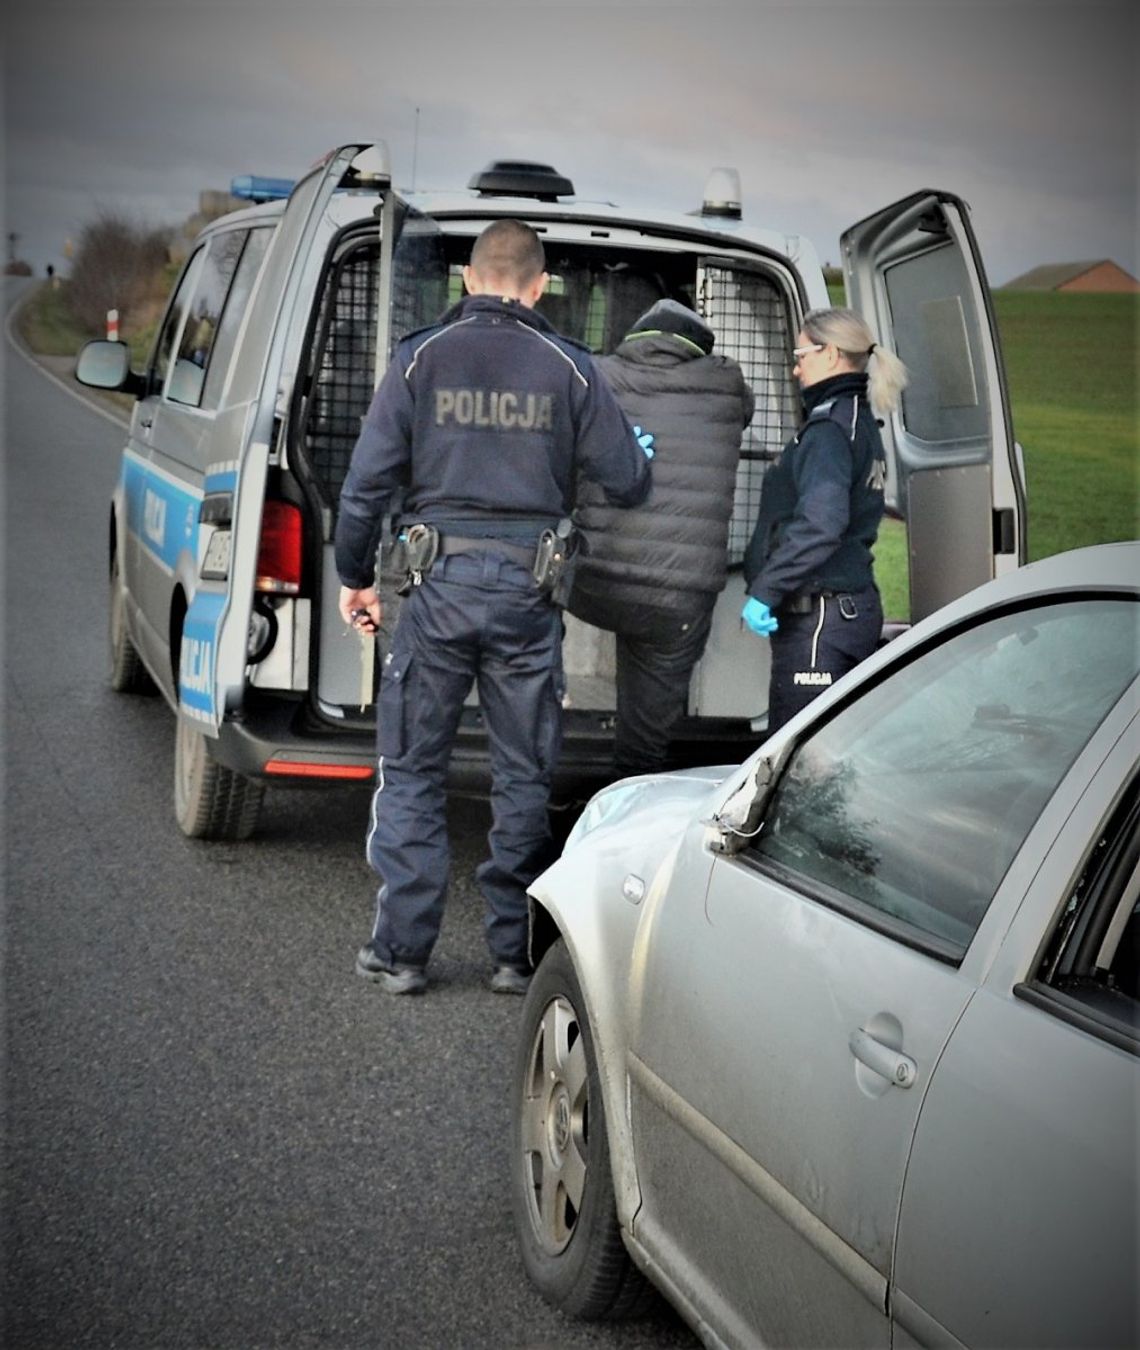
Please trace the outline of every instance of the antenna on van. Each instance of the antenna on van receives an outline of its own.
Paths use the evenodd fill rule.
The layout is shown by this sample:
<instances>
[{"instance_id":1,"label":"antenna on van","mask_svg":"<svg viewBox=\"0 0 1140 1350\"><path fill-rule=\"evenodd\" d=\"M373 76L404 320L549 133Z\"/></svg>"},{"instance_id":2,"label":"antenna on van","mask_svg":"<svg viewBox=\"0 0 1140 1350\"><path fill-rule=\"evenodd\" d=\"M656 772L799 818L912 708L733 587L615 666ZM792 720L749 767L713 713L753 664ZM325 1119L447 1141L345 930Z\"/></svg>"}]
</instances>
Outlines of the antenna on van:
<instances>
[{"instance_id":1,"label":"antenna on van","mask_svg":"<svg viewBox=\"0 0 1140 1350\"><path fill-rule=\"evenodd\" d=\"M418 153L418 135L420 112L418 105L415 109L413 144L413 155L411 181L411 191L415 191L416 183L417 159Z\"/></svg>"}]
</instances>

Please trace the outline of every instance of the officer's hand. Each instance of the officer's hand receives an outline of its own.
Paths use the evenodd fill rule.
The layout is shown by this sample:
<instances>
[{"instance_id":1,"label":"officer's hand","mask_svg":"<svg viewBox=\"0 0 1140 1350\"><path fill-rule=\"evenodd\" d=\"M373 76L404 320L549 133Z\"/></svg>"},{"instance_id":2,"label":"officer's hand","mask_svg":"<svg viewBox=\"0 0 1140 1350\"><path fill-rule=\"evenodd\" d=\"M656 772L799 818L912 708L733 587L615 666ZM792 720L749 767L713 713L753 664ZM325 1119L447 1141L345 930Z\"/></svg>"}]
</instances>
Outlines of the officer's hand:
<instances>
[{"instance_id":1,"label":"officer's hand","mask_svg":"<svg viewBox=\"0 0 1140 1350\"><path fill-rule=\"evenodd\" d=\"M380 601L375 589L371 587L356 589L341 585L338 608L344 622L358 631L365 634L378 632L380 626L382 610Z\"/></svg>"},{"instance_id":2,"label":"officer's hand","mask_svg":"<svg viewBox=\"0 0 1140 1350\"><path fill-rule=\"evenodd\" d=\"M643 432L641 426L634 426L633 431L638 444L645 454L648 459L653 459L655 452L653 448L654 440L654 434L647 432Z\"/></svg>"},{"instance_id":3,"label":"officer's hand","mask_svg":"<svg viewBox=\"0 0 1140 1350\"><path fill-rule=\"evenodd\" d=\"M768 606L754 597L749 597L742 610L742 620L757 636L768 637L778 628L778 622Z\"/></svg>"}]
</instances>

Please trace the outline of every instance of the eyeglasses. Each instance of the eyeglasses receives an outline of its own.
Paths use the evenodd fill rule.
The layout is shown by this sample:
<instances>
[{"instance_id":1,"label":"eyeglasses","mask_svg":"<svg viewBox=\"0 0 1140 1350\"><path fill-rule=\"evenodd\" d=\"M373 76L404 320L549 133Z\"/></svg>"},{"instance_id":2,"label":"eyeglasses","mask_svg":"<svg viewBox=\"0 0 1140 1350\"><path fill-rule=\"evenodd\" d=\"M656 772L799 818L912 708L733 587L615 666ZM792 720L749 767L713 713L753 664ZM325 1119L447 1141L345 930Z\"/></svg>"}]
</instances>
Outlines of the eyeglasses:
<instances>
[{"instance_id":1,"label":"eyeglasses","mask_svg":"<svg viewBox=\"0 0 1140 1350\"><path fill-rule=\"evenodd\" d=\"M814 343L809 345L792 349L792 354L796 361L807 354L824 350L823 344Z\"/></svg>"}]
</instances>

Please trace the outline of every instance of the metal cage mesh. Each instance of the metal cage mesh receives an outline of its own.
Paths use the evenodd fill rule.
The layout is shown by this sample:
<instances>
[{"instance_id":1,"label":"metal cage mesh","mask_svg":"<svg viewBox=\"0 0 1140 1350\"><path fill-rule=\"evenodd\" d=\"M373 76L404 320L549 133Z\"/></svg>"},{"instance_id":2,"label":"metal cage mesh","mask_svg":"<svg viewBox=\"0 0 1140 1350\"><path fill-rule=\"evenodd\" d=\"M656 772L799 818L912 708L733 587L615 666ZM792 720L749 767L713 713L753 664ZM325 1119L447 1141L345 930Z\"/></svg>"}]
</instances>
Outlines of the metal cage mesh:
<instances>
[{"instance_id":1,"label":"metal cage mesh","mask_svg":"<svg viewBox=\"0 0 1140 1350\"><path fill-rule=\"evenodd\" d=\"M739 265L718 263L703 259L698 269L697 288L698 311L716 332L716 351L736 359L755 396L755 414L744 438L737 475L734 508L729 530L728 559L730 566L740 563L758 516L760 491L767 464L776 458L797 425L799 413L798 395L789 369L793 330L787 299L768 277Z\"/></svg>"},{"instance_id":2,"label":"metal cage mesh","mask_svg":"<svg viewBox=\"0 0 1140 1350\"><path fill-rule=\"evenodd\" d=\"M362 422L372 397L374 387L379 243L371 242L354 248L339 260L334 281L327 291L320 352L307 419L305 444L312 470L334 504L338 499Z\"/></svg>"},{"instance_id":3,"label":"metal cage mesh","mask_svg":"<svg viewBox=\"0 0 1140 1350\"><path fill-rule=\"evenodd\" d=\"M740 265L703 260L697 269L697 309L718 335L716 350L737 360L756 397L756 411L743 441L728 548L730 565L739 564L757 517L764 469L779 453L798 421L798 400L789 365L793 330L786 296L767 276ZM326 296L319 351L305 431L305 447L314 474L335 506L374 386L379 254L379 242L357 243L340 258ZM418 239L394 271L392 345L406 332L434 318L447 303L447 271L436 240Z\"/></svg>"}]
</instances>

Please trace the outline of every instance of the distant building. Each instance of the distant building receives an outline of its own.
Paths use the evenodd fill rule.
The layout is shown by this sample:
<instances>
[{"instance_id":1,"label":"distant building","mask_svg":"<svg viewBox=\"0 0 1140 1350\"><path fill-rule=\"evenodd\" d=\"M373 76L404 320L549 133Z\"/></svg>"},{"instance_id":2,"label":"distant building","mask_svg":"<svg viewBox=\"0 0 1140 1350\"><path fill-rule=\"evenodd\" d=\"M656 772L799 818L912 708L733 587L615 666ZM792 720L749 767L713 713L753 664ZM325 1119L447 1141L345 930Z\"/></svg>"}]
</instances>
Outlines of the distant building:
<instances>
[{"instance_id":1,"label":"distant building","mask_svg":"<svg viewBox=\"0 0 1140 1350\"><path fill-rule=\"evenodd\" d=\"M1140 282L1110 259L1045 265L1039 266L1007 283L1003 288L1007 290L1056 291L1063 292L1140 292Z\"/></svg>"}]
</instances>

